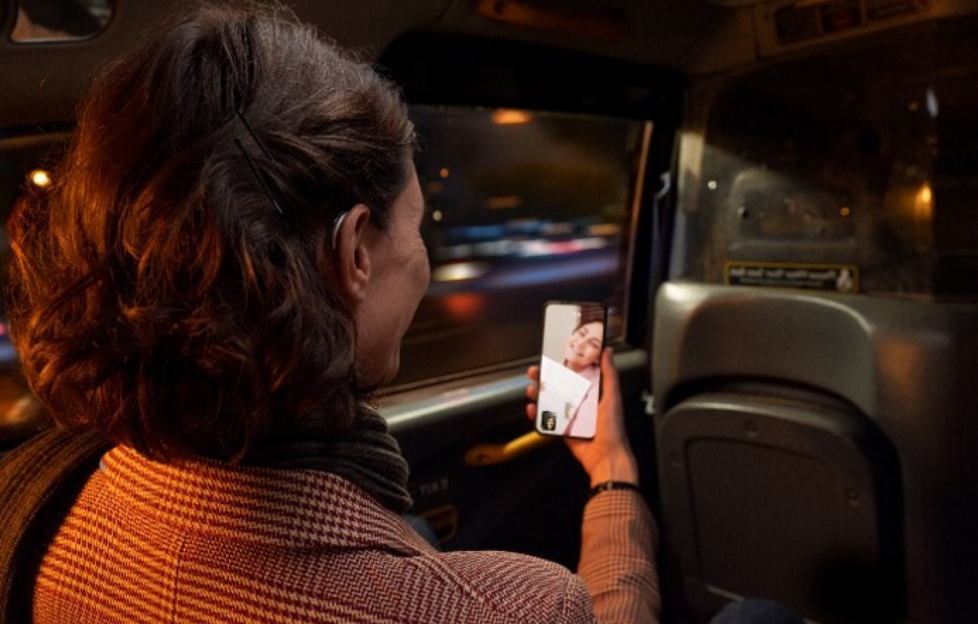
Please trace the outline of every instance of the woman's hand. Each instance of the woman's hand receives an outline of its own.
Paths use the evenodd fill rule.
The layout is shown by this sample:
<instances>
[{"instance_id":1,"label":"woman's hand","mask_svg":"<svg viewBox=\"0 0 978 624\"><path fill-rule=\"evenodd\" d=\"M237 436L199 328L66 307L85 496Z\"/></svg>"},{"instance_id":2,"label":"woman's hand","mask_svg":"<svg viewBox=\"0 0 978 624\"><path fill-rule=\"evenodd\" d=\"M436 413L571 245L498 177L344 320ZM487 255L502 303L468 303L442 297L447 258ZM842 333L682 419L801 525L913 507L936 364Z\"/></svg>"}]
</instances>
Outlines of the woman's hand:
<instances>
[{"instance_id":1,"label":"woman's hand","mask_svg":"<svg viewBox=\"0 0 978 624\"><path fill-rule=\"evenodd\" d=\"M624 419L618 374L613 362L612 349L604 349L601 360L602 390L598 408L596 431L594 438L590 440L564 437L568 447L590 477L591 486L611 480L638 484L638 474L637 463L631 449L624 426ZM532 402L527 405L527 415L534 420L536 413L536 401L539 390L539 366L529 367L527 375L532 382L527 390L527 396Z\"/></svg>"}]
</instances>

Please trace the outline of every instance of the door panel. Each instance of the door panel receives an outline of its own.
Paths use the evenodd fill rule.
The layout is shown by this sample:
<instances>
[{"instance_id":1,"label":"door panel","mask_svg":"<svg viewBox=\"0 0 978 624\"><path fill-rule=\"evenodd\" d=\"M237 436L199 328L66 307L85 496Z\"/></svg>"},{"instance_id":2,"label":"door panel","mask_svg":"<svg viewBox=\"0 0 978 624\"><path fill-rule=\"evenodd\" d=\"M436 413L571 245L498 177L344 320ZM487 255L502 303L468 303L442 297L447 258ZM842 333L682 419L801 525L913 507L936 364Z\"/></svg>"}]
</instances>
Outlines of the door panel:
<instances>
[{"instance_id":1,"label":"door panel","mask_svg":"<svg viewBox=\"0 0 978 624\"><path fill-rule=\"evenodd\" d=\"M485 467L466 463L466 454L476 445L504 443L532 431L532 423L525 417L525 369L521 368L386 397L381 408L411 465L411 485L415 503L414 514L431 517L446 549L490 549L513 550L552 559L570 568L576 567L580 538L580 520L589 485L586 476L560 439L554 438L511 461ZM654 483L651 417L645 413L644 393L648 377L647 353L640 349L623 349L614 357L620 373L629 431L637 455L642 459L644 483ZM450 527L443 524L454 519Z\"/></svg>"}]
</instances>

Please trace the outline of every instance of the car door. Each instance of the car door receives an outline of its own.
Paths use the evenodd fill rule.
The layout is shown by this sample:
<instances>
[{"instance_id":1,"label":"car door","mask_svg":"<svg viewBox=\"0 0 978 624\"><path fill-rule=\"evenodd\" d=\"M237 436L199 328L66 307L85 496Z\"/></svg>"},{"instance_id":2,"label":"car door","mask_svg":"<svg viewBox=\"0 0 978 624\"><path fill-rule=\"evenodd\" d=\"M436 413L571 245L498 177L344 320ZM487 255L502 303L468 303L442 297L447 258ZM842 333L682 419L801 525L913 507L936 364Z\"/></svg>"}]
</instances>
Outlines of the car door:
<instances>
[{"instance_id":1,"label":"car door","mask_svg":"<svg viewBox=\"0 0 978 624\"><path fill-rule=\"evenodd\" d=\"M586 477L561 440L536 434L525 414L526 367L537 362L542 341L543 306L547 300L601 301L610 307L609 336L620 372L628 426L649 486L655 480L648 357L649 301L662 243L655 238L660 178L668 170L683 84L673 73L655 73L537 47L440 36L410 36L392 44L379 61L405 89L421 145L416 161L427 203L425 231L433 281L402 347L402 372L382 398L381 407L411 464L415 512L429 522L443 549L478 548L514 550L545 557L573 568L576 564L581 516L588 486Z\"/></svg>"}]
</instances>

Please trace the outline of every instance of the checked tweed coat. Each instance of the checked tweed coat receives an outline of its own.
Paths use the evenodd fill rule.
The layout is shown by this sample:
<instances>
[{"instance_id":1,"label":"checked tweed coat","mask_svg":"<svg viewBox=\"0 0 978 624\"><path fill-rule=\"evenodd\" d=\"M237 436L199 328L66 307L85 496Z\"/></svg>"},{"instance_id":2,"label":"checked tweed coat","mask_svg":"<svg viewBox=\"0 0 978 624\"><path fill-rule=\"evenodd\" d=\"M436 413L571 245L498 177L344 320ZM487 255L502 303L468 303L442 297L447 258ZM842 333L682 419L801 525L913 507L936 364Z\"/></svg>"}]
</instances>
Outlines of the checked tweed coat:
<instances>
[{"instance_id":1,"label":"checked tweed coat","mask_svg":"<svg viewBox=\"0 0 978 624\"><path fill-rule=\"evenodd\" d=\"M654 565L655 526L646 506L633 491L610 491L594 497L585 511L580 577L551 562L509 552L436 552L402 520L341 477L311 470L286 470L234 466L201 460L171 466L152 462L128 447L117 447L106 454L44 556L34 595L34 615L36 624L270 622L457 623L514 623L655 622L659 602Z\"/></svg>"}]
</instances>

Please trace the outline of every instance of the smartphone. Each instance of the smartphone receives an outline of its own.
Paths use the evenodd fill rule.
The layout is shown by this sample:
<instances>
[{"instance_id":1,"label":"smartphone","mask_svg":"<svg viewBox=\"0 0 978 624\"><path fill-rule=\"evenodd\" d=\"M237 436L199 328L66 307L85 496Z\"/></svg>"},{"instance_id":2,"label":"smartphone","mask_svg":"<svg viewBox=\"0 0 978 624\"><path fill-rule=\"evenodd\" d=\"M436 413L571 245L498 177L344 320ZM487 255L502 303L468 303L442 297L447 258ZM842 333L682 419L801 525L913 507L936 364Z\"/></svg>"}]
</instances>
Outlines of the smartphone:
<instances>
[{"instance_id":1,"label":"smartphone","mask_svg":"<svg viewBox=\"0 0 978 624\"><path fill-rule=\"evenodd\" d=\"M537 401L536 430L542 434L584 438L594 438L601 385L600 363L606 329L607 308L601 303L553 301L545 304L543 339L540 362L540 383Z\"/></svg>"}]
</instances>

